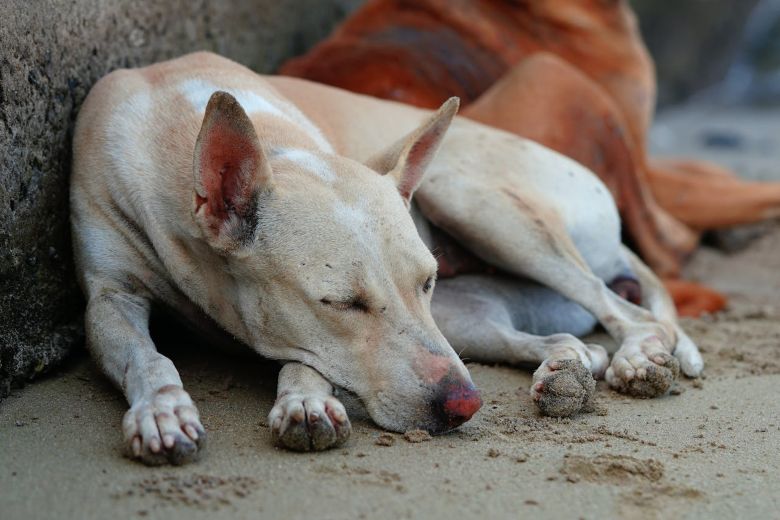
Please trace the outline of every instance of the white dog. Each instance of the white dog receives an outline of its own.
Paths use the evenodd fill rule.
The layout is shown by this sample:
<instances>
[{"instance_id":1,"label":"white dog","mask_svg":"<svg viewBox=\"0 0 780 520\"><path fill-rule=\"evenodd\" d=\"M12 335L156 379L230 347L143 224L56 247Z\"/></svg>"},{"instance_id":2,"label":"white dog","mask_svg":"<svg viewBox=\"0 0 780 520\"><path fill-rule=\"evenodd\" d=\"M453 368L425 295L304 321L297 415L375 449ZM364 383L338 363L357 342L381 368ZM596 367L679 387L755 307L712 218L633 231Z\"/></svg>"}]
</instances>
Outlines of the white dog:
<instances>
[{"instance_id":1,"label":"white dog","mask_svg":"<svg viewBox=\"0 0 780 520\"><path fill-rule=\"evenodd\" d=\"M378 425L398 432L415 427L441 433L466 421L480 408L480 397L452 346L473 360L540 363L531 391L545 414L568 415L588 406L595 376L603 372L616 389L644 396L663 394L677 375L679 358L686 375L698 375L702 357L676 324L674 308L653 274L620 244L618 215L607 190L590 172L558 154L522 139L469 121L458 121L444 138L458 105L451 99L435 114L290 78L263 77L216 55L200 53L141 69L112 72L93 88L79 114L75 135L71 199L75 260L88 302L86 320L89 347L106 373L124 392L131 406L122 425L131 454L147 463L184 462L195 457L205 436L197 412L170 360L156 352L147 327L152 303L166 305L199 327L220 330L267 357L287 362L280 373L278 399L268 418L277 442L294 449L323 449L343 443L351 428L344 408L333 395L334 385L357 393ZM463 274L441 281L431 302L438 264L429 249L439 246L451 253L441 260L459 265L466 250L502 274ZM598 320L621 345L608 369L605 349L583 343L574 336L588 332ZM611 281L620 293L635 293L641 285L645 309L633 305L607 287Z\"/></svg>"}]
</instances>

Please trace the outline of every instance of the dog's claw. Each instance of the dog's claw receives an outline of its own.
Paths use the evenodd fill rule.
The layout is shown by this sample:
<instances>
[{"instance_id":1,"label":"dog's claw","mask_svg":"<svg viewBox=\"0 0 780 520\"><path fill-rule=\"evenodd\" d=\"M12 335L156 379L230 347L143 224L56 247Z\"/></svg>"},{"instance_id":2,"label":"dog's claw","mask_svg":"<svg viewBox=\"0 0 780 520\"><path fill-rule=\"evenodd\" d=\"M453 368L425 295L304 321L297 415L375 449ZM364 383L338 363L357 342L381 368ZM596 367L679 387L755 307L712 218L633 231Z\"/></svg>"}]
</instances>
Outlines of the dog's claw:
<instances>
[{"instance_id":1,"label":"dog's claw","mask_svg":"<svg viewBox=\"0 0 780 520\"><path fill-rule=\"evenodd\" d=\"M153 395L134 404L123 418L123 430L129 456L148 465L174 464L179 465L195 460L204 447L205 431L200 423L197 410L189 396L181 387L168 386L159 390Z\"/></svg>"},{"instance_id":2,"label":"dog's claw","mask_svg":"<svg viewBox=\"0 0 780 520\"><path fill-rule=\"evenodd\" d=\"M279 399L269 414L269 422L275 444L296 451L320 451L340 446L348 439L351 432L351 425L343 406L337 399L331 396L305 396L297 394L288 394Z\"/></svg>"},{"instance_id":3,"label":"dog's claw","mask_svg":"<svg viewBox=\"0 0 780 520\"><path fill-rule=\"evenodd\" d=\"M199 436L196 429L193 425L189 424L185 424L183 430L184 428L185 433L189 436L192 441L197 442L199 438Z\"/></svg>"},{"instance_id":4,"label":"dog's claw","mask_svg":"<svg viewBox=\"0 0 780 520\"><path fill-rule=\"evenodd\" d=\"M141 441L140 437L136 436L134 436L132 440L131 449L132 447L132 453L135 458L139 458L141 454Z\"/></svg>"}]
</instances>

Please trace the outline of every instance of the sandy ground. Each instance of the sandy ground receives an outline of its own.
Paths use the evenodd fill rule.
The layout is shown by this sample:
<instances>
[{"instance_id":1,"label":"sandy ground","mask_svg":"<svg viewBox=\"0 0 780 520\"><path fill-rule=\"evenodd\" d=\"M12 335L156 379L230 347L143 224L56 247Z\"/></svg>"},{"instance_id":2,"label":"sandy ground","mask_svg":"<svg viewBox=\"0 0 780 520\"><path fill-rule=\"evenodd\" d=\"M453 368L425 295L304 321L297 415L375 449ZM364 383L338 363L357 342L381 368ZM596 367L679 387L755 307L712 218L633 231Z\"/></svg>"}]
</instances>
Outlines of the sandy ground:
<instances>
[{"instance_id":1,"label":"sandy ground","mask_svg":"<svg viewBox=\"0 0 780 520\"><path fill-rule=\"evenodd\" d=\"M296 454L273 448L265 418L274 398L275 367L258 360L229 358L191 346L190 339L164 340L202 414L210 439L205 457L197 464L179 468L148 468L121 457L120 421L127 405L84 356L76 359L59 374L17 392L0 404L0 516L3 520L45 518L380 518L515 518L532 515L537 518L780 518L780 281L780 225L776 225L741 252L729 255L703 248L689 266L689 274L734 296L729 311L708 319L684 323L703 351L707 367L704 380L681 380L668 396L653 400L635 400L613 392L600 383L596 413L563 420L539 417L527 393L531 373L511 367L468 365L486 403L476 417L454 433L414 444L395 434L390 447L376 444L380 431L363 417L356 402L351 405L354 431L346 448L319 454ZM666 115L653 133L654 148L663 152L684 151L719 159L754 177L778 176L780 114L691 110ZM709 149L702 145L711 131L722 134Z\"/></svg>"}]
</instances>

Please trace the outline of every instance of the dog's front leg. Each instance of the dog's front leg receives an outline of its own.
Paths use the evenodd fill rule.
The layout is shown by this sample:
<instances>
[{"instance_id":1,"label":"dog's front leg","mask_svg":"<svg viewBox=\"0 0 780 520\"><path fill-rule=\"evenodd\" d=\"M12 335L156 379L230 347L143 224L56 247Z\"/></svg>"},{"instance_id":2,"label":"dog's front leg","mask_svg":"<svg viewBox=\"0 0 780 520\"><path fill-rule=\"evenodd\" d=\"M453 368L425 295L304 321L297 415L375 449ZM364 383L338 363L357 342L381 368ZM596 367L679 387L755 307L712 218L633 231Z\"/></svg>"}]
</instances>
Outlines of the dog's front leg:
<instances>
[{"instance_id":1,"label":"dog's front leg","mask_svg":"<svg viewBox=\"0 0 780 520\"><path fill-rule=\"evenodd\" d=\"M181 464L194 460L203 446L205 434L198 412L189 396L184 390L179 374L170 360L158 353L149 335L148 322L150 307L149 301L142 297L106 288L91 297L87 306L86 324L89 347L103 370L123 391L131 407L123 418L124 439L130 456L151 465L170 463Z\"/></svg>"},{"instance_id":2,"label":"dog's front leg","mask_svg":"<svg viewBox=\"0 0 780 520\"><path fill-rule=\"evenodd\" d=\"M601 377L608 365L608 357L604 347L584 343L572 334L580 334L593 328L596 320L579 306L552 291L528 281L492 275L462 275L438 281L432 302L432 312L437 325L456 351L466 358L483 363L533 364L539 366L534 373L530 393L542 413L551 416L569 416L581 411L592 411L596 383L593 377Z\"/></svg>"},{"instance_id":3,"label":"dog's front leg","mask_svg":"<svg viewBox=\"0 0 780 520\"><path fill-rule=\"evenodd\" d=\"M314 369L299 363L291 362L284 365L279 374L277 400L269 415L268 420L275 443L296 451L319 451L340 446L348 439L351 432L351 426L345 409L341 402L333 396L333 386Z\"/></svg>"}]
</instances>

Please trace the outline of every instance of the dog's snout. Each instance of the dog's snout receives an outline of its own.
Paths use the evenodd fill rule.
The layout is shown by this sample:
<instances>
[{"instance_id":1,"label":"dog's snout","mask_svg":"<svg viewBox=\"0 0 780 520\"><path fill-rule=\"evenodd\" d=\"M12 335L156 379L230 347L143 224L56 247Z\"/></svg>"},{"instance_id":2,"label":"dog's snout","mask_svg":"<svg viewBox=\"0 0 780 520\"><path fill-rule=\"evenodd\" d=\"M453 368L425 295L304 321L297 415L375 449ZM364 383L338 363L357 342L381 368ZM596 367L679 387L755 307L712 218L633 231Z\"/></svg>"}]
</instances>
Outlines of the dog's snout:
<instances>
[{"instance_id":1,"label":"dog's snout","mask_svg":"<svg viewBox=\"0 0 780 520\"><path fill-rule=\"evenodd\" d=\"M437 399L436 404L439 413L438 414L442 421L442 431L446 431L454 428L468 421L480 408L482 404L479 390L469 381L467 382L447 384Z\"/></svg>"}]
</instances>

